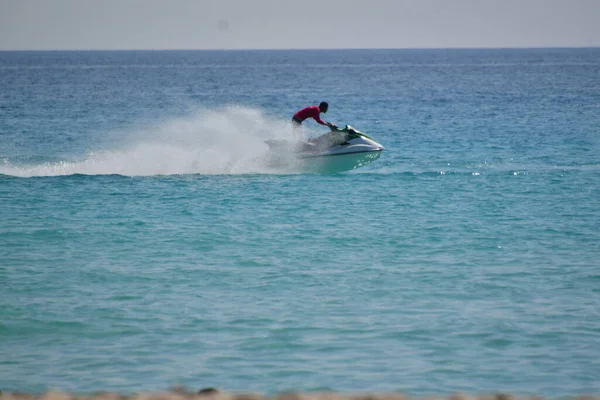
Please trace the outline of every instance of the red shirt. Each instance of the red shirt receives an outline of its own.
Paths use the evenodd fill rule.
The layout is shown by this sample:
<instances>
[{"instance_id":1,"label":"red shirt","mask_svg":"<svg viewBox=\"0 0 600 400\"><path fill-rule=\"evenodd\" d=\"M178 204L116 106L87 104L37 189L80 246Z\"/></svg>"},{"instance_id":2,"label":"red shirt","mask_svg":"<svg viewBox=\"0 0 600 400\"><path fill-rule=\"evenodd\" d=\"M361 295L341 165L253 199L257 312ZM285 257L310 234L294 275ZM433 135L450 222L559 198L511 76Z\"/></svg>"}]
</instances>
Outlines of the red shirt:
<instances>
[{"instance_id":1,"label":"red shirt","mask_svg":"<svg viewBox=\"0 0 600 400\"><path fill-rule=\"evenodd\" d=\"M309 106L299 111L295 114L294 113L294 118L296 118L302 121L303 121L309 118L312 118L317 122L322 125L326 125L326 123L320 119L319 114L320 116L320 110L318 106Z\"/></svg>"}]
</instances>

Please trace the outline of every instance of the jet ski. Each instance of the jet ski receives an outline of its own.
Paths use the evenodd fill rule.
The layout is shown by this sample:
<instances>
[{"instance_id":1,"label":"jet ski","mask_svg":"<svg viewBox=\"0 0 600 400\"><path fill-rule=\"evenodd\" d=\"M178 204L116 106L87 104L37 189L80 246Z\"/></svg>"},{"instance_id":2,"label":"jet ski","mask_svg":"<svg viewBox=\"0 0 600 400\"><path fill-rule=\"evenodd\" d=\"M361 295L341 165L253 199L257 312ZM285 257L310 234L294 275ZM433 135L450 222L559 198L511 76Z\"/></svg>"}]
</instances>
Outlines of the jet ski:
<instances>
[{"instance_id":1,"label":"jet ski","mask_svg":"<svg viewBox=\"0 0 600 400\"><path fill-rule=\"evenodd\" d=\"M347 124L343 129L333 125L330 132L318 137L304 141L277 140L273 139L264 141L270 147L269 164L274 167L300 172L319 173L336 173L351 170L362 167L379 158L384 147L366 134Z\"/></svg>"}]
</instances>

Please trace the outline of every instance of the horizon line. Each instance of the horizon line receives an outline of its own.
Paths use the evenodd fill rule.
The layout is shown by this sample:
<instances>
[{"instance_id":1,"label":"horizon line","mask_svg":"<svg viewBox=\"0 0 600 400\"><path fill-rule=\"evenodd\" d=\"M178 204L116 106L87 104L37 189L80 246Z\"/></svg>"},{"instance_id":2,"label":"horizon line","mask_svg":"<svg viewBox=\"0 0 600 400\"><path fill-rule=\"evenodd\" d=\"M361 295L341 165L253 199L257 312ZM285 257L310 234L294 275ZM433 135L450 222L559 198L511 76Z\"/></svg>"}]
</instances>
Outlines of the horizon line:
<instances>
[{"instance_id":1,"label":"horizon line","mask_svg":"<svg viewBox=\"0 0 600 400\"><path fill-rule=\"evenodd\" d=\"M329 51L352 50L453 50L526 50L571 49L600 49L600 45L588 46L590 45L583 45L579 46L503 46L489 47L467 46L463 47L459 46L453 47L355 47L323 48L224 48L132 48L128 49L94 48L65 48L47 49L39 48L17 49L4 49L0 48L0 52L101 52L120 51L124 52L145 51L149 52L156 51L216 51L214 52L225 51Z\"/></svg>"}]
</instances>

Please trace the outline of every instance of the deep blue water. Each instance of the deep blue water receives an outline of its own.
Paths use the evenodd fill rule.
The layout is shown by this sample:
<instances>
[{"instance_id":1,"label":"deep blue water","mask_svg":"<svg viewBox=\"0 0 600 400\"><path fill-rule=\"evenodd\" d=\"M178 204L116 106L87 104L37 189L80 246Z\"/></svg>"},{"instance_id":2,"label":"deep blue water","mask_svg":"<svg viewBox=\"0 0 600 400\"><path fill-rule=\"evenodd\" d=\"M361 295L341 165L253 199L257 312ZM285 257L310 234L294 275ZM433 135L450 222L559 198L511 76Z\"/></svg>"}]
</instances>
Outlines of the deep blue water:
<instances>
[{"instance_id":1,"label":"deep blue water","mask_svg":"<svg viewBox=\"0 0 600 400\"><path fill-rule=\"evenodd\" d=\"M160 390L176 385L274 393L290 390L399 391L413 395L507 391L553 397L600 391L600 49L525 49L517 50L173 51L107 52L0 52L0 390L40 392L53 388L74 392ZM263 166L267 138L288 138L290 117L298 108L328 100L327 121L355 126L387 147L380 159L359 170L338 174L289 173ZM324 133L315 122L306 123L306 136Z\"/></svg>"}]
</instances>

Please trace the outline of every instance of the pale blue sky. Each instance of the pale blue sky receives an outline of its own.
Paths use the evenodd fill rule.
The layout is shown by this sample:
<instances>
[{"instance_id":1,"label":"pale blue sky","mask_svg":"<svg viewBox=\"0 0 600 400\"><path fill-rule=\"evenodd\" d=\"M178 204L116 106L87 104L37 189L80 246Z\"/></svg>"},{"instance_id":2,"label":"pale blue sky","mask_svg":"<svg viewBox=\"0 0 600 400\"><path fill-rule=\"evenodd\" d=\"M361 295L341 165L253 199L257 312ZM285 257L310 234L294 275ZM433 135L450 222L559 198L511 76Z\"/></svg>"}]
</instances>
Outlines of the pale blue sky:
<instances>
[{"instance_id":1,"label":"pale blue sky","mask_svg":"<svg viewBox=\"0 0 600 400\"><path fill-rule=\"evenodd\" d=\"M308 0L296 1L282 0L0 0L0 50L63 49L248 49L327 48L431 48L460 47L567 47L600 46L600 0Z\"/></svg>"}]
</instances>

